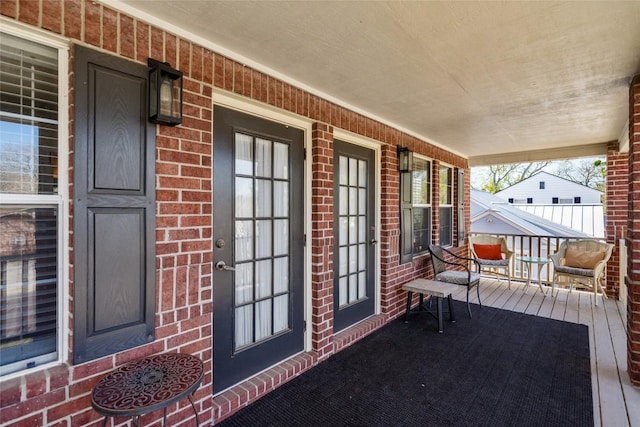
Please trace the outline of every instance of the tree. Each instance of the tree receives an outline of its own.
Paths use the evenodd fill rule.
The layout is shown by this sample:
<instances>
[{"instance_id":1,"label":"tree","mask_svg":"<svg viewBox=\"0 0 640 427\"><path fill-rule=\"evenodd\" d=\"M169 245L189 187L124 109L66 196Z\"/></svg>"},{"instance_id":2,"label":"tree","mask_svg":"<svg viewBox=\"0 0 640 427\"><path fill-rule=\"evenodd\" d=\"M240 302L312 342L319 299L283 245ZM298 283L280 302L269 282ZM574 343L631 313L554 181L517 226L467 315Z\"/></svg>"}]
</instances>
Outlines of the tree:
<instances>
[{"instance_id":1,"label":"tree","mask_svg":"<svg viewBox=\"0 0 640 427\"><path fill-rule=\"evenodd\" d=\"M604 192L606 184L606 161L599 158L596 159L590 158L589 159L567 160L557 163L552 173L556 175L569 180L598 190Z\"/></svg>"},{"instance_id":2,"label":"tree","mask_svg":"<svg viewBox=\"0 0 640 427\"><path fill-rule=\"evenodd\" d=\"M528 178L542 170L548 166L550 162L536 162L532 163L506 164L475 168L472 171L472 188L489 192L494 194L504 189Z\"/></svg>"},{"instance_id":3,"label":"tree","mask_svg":"<svg viewBox=\"0 0 640 427\"><path fill-rule=\"evenodd\" d=\"M494 194L527 178L543 170L571 181L605 192L606 188L606 158L582 158L582 159L560 160L562 161L496 165L472 168L472 188L489 192Z\"/></svg>"}]
</instances>

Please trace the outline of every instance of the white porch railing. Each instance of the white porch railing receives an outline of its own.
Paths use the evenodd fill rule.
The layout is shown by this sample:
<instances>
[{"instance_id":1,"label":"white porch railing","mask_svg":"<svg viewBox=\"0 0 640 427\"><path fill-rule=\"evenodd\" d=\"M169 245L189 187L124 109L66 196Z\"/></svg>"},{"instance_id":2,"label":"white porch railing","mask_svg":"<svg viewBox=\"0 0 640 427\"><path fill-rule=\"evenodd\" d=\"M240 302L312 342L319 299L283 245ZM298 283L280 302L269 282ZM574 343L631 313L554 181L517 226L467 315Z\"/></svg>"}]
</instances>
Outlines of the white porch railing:
<instances>
[{"instance_id":1,"label":"white porch railing","mask_svg":"<svg viewBox=\"0 0 640 427\"><path fill-rule=\"evenodd\" d=\"M516 257L523 256L528 256L546 258L551 254L556 252L561 242L565 240L576 240L576 237L540 236L534 236L507 234L498 234L499 237L504 237L507 241L508 246L514 253L511 268L512 280L521 281L527 281L529 272L526 266L522 261L518 261ZM540 278L537 277L537 272L534 272L535 277L530 278L534 281L541 280L543 284L550 285L553 278L553 264L550 262L544 266L540 272ZM623 250L623 242L621 242L620 247L621 294L624 283L624 275L626 271L626 250ZM480 235L488 233L472 233L469 235ZM624 271L623 268L623 258L625 258L624 263Z\"/></svg>"}]
</instances>

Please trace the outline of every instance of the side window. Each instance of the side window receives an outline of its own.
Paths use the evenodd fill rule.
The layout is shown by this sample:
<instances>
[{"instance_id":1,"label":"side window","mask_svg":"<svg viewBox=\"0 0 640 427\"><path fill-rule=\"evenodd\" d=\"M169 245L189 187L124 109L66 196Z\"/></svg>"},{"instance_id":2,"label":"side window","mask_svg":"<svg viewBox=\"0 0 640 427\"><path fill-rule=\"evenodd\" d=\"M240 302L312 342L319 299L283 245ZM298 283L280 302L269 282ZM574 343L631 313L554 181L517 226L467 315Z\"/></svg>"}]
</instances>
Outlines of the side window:
<instances>
[{"instance_id":1,"label":"side window","mask_svg":"<svg viewBox=\"0 0 640 427\"><path fill-rule=\"evenodd\" d=\"M413 163L413 170L409 172L402 172L400 177L401 183L401 263L410 262L414 255L418 255L426 252L431 241L431 221L431 161L414 156Z\"/></svg>"},{"instance_id":2,"label":"side window","mask_svg":"<svg viewBox=\"0 0 640 427\"><path fill-rule=\"evenodd\" d=\"M0 33L0 80L2 96L0 102L0 375L16 372L57 360L60 324L60 314L57 309L60 293L62 271L61 260L61 237L67 224L63 200L66 178L58 167L60 151L59 146L58 100L59 50L7 34Z\"/></svg>"},{"instance_id":3,"label":"side window","mask_svg":"<svg viewBox=\"0 0 640 427\"><path fill-rule=\"evenodd\" d=\"M540 181L539 184L539 189L545 189L545 183L544 181Z\"/></svg>"},{"instance_id":4,"label":"side window","mask_svg":"<svg viewBox=\"0 0 640 427\"><path fill-rule=\"evenodd\" d=\"M439 229L440 245L445 246L451 246L453 242L453 196L452 192L453 188L452 183L453 168L441 165L439 169Z\"/></svg>"}]
</instances>

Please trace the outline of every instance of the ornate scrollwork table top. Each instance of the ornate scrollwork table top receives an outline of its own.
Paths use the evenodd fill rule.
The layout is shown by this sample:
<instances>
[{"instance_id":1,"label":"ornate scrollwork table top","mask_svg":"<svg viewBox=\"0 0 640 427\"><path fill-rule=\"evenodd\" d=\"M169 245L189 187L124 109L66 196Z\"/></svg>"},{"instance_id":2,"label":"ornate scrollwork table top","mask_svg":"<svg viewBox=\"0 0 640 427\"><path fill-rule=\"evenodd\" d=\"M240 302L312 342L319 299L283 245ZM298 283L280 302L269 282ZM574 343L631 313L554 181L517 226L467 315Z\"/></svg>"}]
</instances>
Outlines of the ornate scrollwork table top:
<instances>
[{"instance_id":1,"label":"ornate scrollwork table top","mask_svg":"<svg viewBox=\"0 0 640 427\"><path fill-rule=\"evenodd\" d=\"M165 353L150 356L137 361L128 363L112 371L103 377L95 386L92 393L92 405L95 410L104 415L115 416L134 416L141 415L154 410L164 408L192 393L198 388L202 380L204 372L202 360L192 355L177 353Z\"/></svg>"}]
</instances>

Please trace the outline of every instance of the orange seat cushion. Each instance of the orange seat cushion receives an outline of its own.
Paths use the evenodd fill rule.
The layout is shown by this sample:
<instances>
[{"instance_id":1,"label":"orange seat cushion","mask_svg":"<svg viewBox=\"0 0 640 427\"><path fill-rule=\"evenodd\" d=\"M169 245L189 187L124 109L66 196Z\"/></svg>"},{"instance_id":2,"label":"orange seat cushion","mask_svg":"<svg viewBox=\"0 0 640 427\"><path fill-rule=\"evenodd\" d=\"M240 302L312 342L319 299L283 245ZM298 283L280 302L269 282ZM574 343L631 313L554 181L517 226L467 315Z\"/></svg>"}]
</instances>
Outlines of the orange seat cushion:
<instances>
[{"instance_id":1,"label":"orange seat cushion","mask_svg":"<svg viewBox=\"0 0 640 427\"><path fill-rule=\"evenodd\" d=\"M501 249L501 244L474 244L474 250L478 258L482 259L491 260L499 260L503 259Z\"/></svg>"},{"instance_id":2,"label":"orange seat cushion","mask_svg":"<svg viewBox=\"0 0 640 427\"><path fill-rule=\"evenodd\" d=\"M603 260L605 256L605 252L596 252L582 251L570 248L567 248L564 258L564 265L570 267L588 269L593 269L597 263Z\"/></svg>"}]
</instances>

